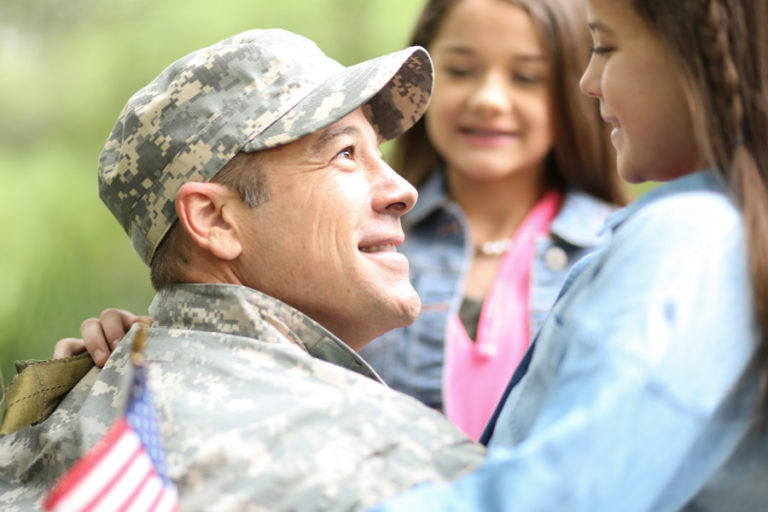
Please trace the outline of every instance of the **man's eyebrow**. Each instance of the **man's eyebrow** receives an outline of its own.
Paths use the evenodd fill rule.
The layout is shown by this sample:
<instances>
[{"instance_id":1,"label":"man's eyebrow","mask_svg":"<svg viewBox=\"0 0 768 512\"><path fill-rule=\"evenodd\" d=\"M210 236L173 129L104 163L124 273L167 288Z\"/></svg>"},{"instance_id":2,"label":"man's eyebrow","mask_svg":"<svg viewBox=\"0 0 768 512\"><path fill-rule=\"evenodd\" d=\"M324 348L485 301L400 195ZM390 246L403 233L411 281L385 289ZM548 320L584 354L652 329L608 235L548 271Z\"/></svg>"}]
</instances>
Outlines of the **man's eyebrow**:
<instances>
[{"instance_id":1,"label":"man's eyebrow","mask_svg":"<svg viewBox=\"0 0 768 512\"><path fill-rule=\"evenodd\" d=\"M311 145L310 150L313 152L317 152L329 144L335 139L342 136L351 135L355 135L359 132L359 128L355 126L348 125L332 128L321 134L315 142Z\"/></svg>"}]
</instances>

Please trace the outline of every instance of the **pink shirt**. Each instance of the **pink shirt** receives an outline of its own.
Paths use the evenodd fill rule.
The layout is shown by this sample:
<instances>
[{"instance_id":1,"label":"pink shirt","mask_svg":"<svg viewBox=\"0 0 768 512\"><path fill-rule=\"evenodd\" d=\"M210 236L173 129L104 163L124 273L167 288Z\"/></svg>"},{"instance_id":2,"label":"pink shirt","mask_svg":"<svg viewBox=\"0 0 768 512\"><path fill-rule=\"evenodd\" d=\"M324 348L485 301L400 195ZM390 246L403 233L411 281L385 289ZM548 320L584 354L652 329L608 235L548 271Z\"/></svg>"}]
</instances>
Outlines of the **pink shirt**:
<instances>
[{"instance_id":1,"label":"pink shirt","mask_svg":"<svg viewBox=\"0 0 768 512\"><path fill-rule=\"evenodd\" d=\"M551 189L532 209L515 232L511 248L504 254L497 274L485 299L478 323L477 338L474 342L469 338L459 317L455 314L449 318L446 334L446 352L443 375L443 386L445 413L449 419L473 439L478 440L516 367L527 349L530 338L528 319L529 313L529 292L530 272L533 261L535 240L541 235L547 233L551 222L559 210L562 202L562 193Z\"/></svg>"}]
</instances>

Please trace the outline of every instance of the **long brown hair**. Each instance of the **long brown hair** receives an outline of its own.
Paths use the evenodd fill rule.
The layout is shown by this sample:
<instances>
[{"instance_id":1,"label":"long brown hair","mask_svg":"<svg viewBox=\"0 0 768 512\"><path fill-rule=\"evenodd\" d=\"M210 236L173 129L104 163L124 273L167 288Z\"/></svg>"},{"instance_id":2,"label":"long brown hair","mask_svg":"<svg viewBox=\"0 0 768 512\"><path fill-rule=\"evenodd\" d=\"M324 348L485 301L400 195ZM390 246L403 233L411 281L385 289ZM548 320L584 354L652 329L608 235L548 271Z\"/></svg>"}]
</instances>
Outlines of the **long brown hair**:
<instances>
[{"instance_id":1,"label":"long brown hair","mask_svg":"<svg viewBox=\"0 0 768 512\"><path fill-rule=\"evenodd\" d=\"M616 171L616 158L609 140L607 128L600 117L598 102L582 95L577 84L588 60L591 40L585 18L585 8L582 0L499 0L520 7L528 13L541 37L551 66L550 94L555 131L555 142L547 163L548 181L560 188L581 190L601 199L618 204L626 203L625 188ZM424 119L395 141L392 155L393 167L412 183L417 186L423 183L440 162L441 158L427 136ZM410 44L429 48L448 14L461 0L428 0L415 26Z\"/></svg>"},{"instance_id":2,"label":"long brown hair","mask_svg":"<svg viewBox=\"0 0 768 512\"><path fill-rule=\"evenodd\" d=\"M763 404L768 406L768 300L768 138L768 2L762 0L630 0L633 7L658 33L677 62L688 90L695 125L699 128L696 138L699 148L728 184L742 212L748 242L750 271L757 319L762 332Z\"/></svg>"}]
</instances>

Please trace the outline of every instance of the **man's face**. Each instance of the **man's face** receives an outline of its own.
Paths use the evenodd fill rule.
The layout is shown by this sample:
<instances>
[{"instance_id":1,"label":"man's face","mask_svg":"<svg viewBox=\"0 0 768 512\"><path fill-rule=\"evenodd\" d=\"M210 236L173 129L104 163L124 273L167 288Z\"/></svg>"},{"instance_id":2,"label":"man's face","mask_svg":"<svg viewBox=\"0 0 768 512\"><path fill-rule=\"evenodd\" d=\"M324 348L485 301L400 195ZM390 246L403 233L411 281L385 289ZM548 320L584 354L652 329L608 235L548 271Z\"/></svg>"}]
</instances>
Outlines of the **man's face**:
<instances>
[{"instance_id":1,"label":"man's face","mask_svg":"<svg viewBox=\"0 0 768 512\"><path fill-rule=\"evenodd\" d=\"M412 323L420 309L420 301L409 280L408 260L395 250L404 240L399 218L414 206L417 195L416 190L388 166L382 159L375 132L360 108L332 125L290 144L261 152L259 162L265 174L271 200L251 209L243 204L236 216L243 243L243 254L233 263L241 283L279 299L300 310L327 328L356 350L386 331Z\"/></svg>"}]
</instances>

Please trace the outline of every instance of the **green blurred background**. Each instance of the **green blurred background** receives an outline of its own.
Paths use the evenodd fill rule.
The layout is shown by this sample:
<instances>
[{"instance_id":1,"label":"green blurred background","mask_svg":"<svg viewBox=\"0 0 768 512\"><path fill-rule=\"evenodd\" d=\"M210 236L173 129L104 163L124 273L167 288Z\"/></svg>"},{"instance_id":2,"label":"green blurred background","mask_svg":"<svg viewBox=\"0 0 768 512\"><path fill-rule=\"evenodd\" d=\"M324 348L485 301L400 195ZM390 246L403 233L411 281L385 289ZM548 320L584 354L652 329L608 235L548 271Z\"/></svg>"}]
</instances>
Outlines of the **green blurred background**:
<instances>
[{"instance_id":1,"label":"green blurred background","mask_svg":"<svg viewBox=\"0 0 768 512\"><path fill-rule=\"evenodd\" d=\"M14 374L13 360L27 358L49 358L55 341L64 336L79 336L79 323L110 305L145 313L152 296L147 270L138 260L120 226L96 196L96 159L119 112L129 96L156 76L167 64L192 51L247 29L282 27L314 39L326 53L347 65L404 47L422 0L284 0L272 3L262 0L0 0L0 172L3 194L0 211L3 222L0 261L0 365L6 384Z\"/></svg>"}]
</instances>

